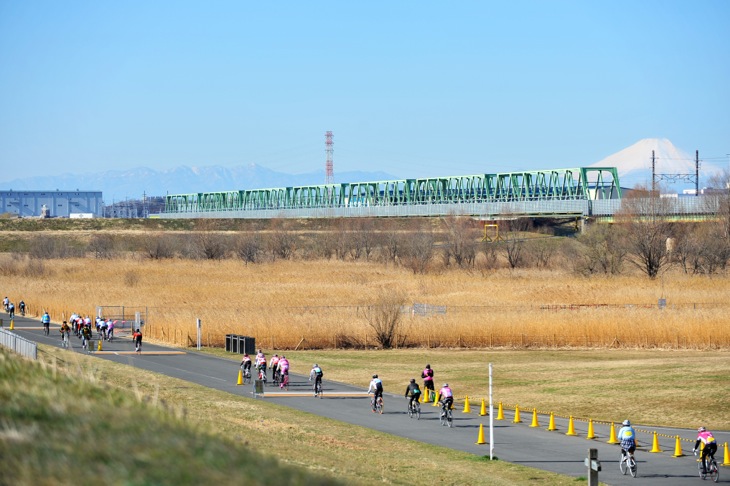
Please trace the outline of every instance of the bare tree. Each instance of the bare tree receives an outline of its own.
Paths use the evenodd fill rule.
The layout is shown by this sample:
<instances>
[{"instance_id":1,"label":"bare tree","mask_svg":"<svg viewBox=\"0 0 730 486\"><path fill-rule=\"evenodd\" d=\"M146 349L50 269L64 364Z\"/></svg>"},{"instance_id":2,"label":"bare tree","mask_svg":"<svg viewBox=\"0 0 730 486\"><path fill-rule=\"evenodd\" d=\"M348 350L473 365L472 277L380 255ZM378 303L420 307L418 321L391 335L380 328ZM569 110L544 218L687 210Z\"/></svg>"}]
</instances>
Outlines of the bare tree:
<instances>
[{"instance_id":1,"label":"bare tree","mask_svg":"<svg viewBox=\"0 0 730 486\"><path fill-rule=\"evenodd\" d=\"M115 241L113 235L100 233L93 236L92 237L86 250L92 252L97 259L109 259L113 258L115 251Z\"/></svg>"},{"instance_id":2,"label":"bare tree","mask_svg":"<svg viewBox=\"0 0 730 486\"><path fill-rule=\"evenodd\" d=\"M405 341L406 337L403 331L402 308L406 301L405 294L399 291L394 291L391 289L383 289L373 304L368 306L365 310L365 317L369 326L375 333L375 338L382 348L387 349L391 348L395 345L402 345Z\"/></svg>"},{"instance_id":3,"label":"bare tree","mask_svg":"<svg viewBox=\"0 0 730 486\"><path fill-rule=\"evenodd\" d=\"M249 263L258 263L262 249L261 237L256 233L252 234L240 234L236 242L236 253L241 260L243 260L246 265Z\"/></svg>"},{"instance_id":4,"label":"bare tree","mask_svg":"<svg viewBox=\"0 0 730 486\"><path fill-rule=\"evenodd\" d=\"M623 227L605 224L596 224L588 227L586 231L577 238L582 245L582 251L576 257L574 261L575 267L579 273L588 274L602 273L607 274L620 274L628 253L625 242L625 233Z\"/></svg>"},{"instance_id":5,"label":"bare tree","mask_svg":"<svg viewBox=\"0 0 730 486\"><path fill-rule=\"evenodd\" d=\"M505 235L501 246L504 252L510 268L513 269L524 266L525 260L525 241L515 233L510 232Z\"/></svg>"},{"instance_id":6,"label":"bare tree","mask_svg":"<svg viewBox=\"0 0 730 486\"><path fill-rule=\"evenodd\" d=\"M172 235L161 233L150 233L145 236L142 241L142 249L146 257L155 260L171 258L175 255L175 251L178 245L177 240Z\"/></svg>"},{"instance_id":7,"label":"bare tree","mask_svg":"<svg viewBox=\"0 0 730 486\"><path fill-rule=\"evenodd\" d=\"M632 197L626 198L623 202L621 211L617 216L618 221L623 221L627 236L627 247L629 251L629 260L651 278L655 278L671 264L670 252L668 250L667 241L672 235L672 225L665 221L665 216L669 214L669 201L659 197L659 191L653 192L644 188L639 187L634 190Z\"/></svg>"},{"instance_id":8,"label":"bare tree","mask_svg":"<svg viewBox=\"0 0 730 486\"><path fill-rule=\"evenodd\" d=\"M422 274L426 273L432 261L434 253L434 235L430 232L419 232L411 234L406 241L402 253L402 261L404 265L412 270L414 274L418 273Z\"/></svg>"},{"instance_id":9,"label":"bare tree","mask_svg":"<svg viewBox=\"0 0 730 486\"><path fill-rule=\"evenodd\" d=\"M273 258L290 259L294 254L296 250L296 235L289 229L287 224L283 220L271 219L271 230L267 242L267 247Z\"/></svg>"},{"instance_id":10,"label":"bare tree","mask_svg":"<svg viewBox=\"0 0 730 486\"><path fill-rule=\"evenodd\" d=\"M445 228L446 240L443 251L444 261L447 266L453 263L460 267L473 266L475 260L479 238L479 232L476 228L472 219L468 217L458 216L451 214L442 219L442 223Z\"/></svg>"}]
</instances>

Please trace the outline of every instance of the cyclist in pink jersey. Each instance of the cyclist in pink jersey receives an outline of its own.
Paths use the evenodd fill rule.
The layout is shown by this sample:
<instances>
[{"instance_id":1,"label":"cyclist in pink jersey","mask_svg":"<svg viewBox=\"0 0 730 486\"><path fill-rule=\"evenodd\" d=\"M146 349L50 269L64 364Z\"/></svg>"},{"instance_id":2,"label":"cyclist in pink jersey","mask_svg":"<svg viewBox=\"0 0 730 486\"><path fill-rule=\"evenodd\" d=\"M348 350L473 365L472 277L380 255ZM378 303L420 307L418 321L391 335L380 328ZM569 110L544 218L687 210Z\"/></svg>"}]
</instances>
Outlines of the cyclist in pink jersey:
<instances>
[{"instance_id":1,"label":"cyclist in pink jersey","mask_svg":"<svg viewBox=\"0 0 730 486\"><path fill-rule=\"evenodd\" d=\"M701 455L701 461L703 470L703 474L707 474L707 458L709 455L711 459L714 459L714 455L717 450L717 443L712 433L704 427L698 427L698 437L692 452L695 454L701 443L704 444Z\"/></svg>"}]
</instances>

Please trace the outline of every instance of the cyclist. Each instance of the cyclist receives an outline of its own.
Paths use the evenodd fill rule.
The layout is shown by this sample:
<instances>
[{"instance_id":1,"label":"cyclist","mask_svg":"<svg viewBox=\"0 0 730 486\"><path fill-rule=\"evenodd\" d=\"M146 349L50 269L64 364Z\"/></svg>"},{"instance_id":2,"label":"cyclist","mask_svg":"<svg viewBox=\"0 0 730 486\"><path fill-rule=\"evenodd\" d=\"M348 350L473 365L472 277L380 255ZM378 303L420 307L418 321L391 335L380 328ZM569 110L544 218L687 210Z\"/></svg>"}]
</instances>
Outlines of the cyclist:
<instances>
[{"instance_id":1,"label":"cyclist","mask_svg":"<svg viewBox=\"0 0 730 486\"><path fill-rule=\"evenodd\" d=\"M86 350L88 350L89 346L89 343L92 337L92 332L90 324L89 326L84 326L82 330L82 348Z\"/></svg>"},{"instance_id":2,"label":"cyclist","mask_svg":"<svg viewBox=\"0 0 730 486\"><path fill-rule=\"evenodd\" d=\"M447 382L443 386L439 392L439 403L442 409L442 415L445 415L447 410L451 409L453 405L453 393Z\"/></svg>"},{"instance_id":3,"label":"cyclist","mask_svg":"<svg viewBox=\"0 0 730 486\"><path fill-rule=\"evenodd\" d=\"M434 376L434 372L430 365L431 364L427 364L421 375L424 381L424 388L428 396L429 391L434 393L434 382L433 380Z\"/></svg>"},{"instance_id":4,"label":"cyclist","mask_svg":"<svg viewBox=\"0 0 730 486\"><path fill-rule=\"evenodd\" d=\"M266 369L267 363L265 355L260 348L256 357L256 366L257 370L261 373L263 381L266 381Z\"/></svg>"},{"instance_id":5,"label":"cyclist","mask_svg":"<svg viewBox=\"0 0 730 486\"><path fill-rule=\"evenodd\" d=\"M15 307L13 303L11 301L8 306L8 311L10 320L11 319L13 319L15 314Z\"/></svg>"},{"instance_id":6,"label":"cyclist","mask_svg":"<svg viewBox=\"0 0 730 486\"><path fill-rule=\"evenodd\" d=\"M67 322L68 321L63 321L63 323L60 329L62 345L64 347L68 347L69 343L70 333L70 328Z\"/></svg>"},{"instance_id":7,"label":"cyclist","mask_svg":"<svg viewBox=\"0 0 730 486\"><path fill-rule=\"evenodd\" d=\"M619 440L622 451L622 461L626 456L627 451L631 456L635 452L636 446L636 434L629 420L624 420L622 423L622 428L619 430L617 438Z\"/></svg>"},{"instance_id":8,"label":"cyclist","mask_svg":"<svg viewBox=\"0 0 730 486\"><path fill-rule=\"evenodd\" d=\"M323 376L323 372L319 365L315 363L311 369L310 374L309 381L315 380L314 385L314 396L317 397L317 391L318 385L321 386L322 376Z\"/></svg>"},{"instance_id":9,"label":"cyclist","mask_svg":"<svg viewBox=\"0 0 730 486\"><path fill-rule=\"evenodd\" d=\"M112 319L108 319L107 322L107 341L112 342L114 335L114 322Z\"/></svg>"},{"instance_id":10,"label":"cyclist","mask_svg":"<svg viewBox=\"0 0 730 486\"><path fill-rule=\"evenodd\" d=\"M45 311L42 317L41 321L43 325L44 329L44 332L47 336L49 333L50 317L47 311Z\"/></svg>"},{"instance_id":11,"label":"cyclist","mask_svg":"<svg viewBox=\"0 0 730 486\"><path fill-rule=\"evenodd\" d=\"M412 378L405 392L405 397L410 399L408 405L409 410L413 408L413 403L418 401L420 397L421 391L418 384L414 378Z\"/></svg>"},{"instance_id":12,"label":"cyclist","mask_svg":"<svg viewBox=\"0 0 730 486\"><path fill-rule=\"evenodd\" d=\"M697 429L698 435L697 440L693 449L693 453L696 453L701 443L704 444L701 453L702 473L707 474L707 465L708 463L707 458L709 455L711 460L714 460L714 455L717 450L717 443L712 433L702 426Z\"/></svg>"},{"instance_id":13,"label":"cyclist","mask_svg":"<svg viewBox=\"0 0 730 486\"><path fill-rule=\"evenodd\" d=\"M135 350L137 353L141 353L142 343L142 339L143 337L141 332L140 329L135 329L137 330L133 333L133 337L135 344ZM87 327L90 329L90 326Z\"/></svg>"},{"instance_id":14,"label":"cyclist","mask_svg":"<svg viewBox=\"0 0 730 486\"><path fill-rule=\"evenodd\" d=\"M19 311L23 317L24 315L25 317L25 304L23 300L22 299L19 303Z\"/></svg>"},{"instance_id":15,"label":"cyclist","mask_svg":"<svg viewBox=\"0 0 730 486\"><path fill-rule=\"evenodd\" d=\"M368 394L374 393L372 401L372 411L375 412L375 405L379 397L382 401L383 392L383 388L382 381L379 379L377 374L372 376L372 380L369 385Z\"/></svg>"},{"instance_id":16,"label":"cyclist","mask_svg":"<svg viewBox=\"0 0 730 486\"><path fill-rule=\"evenodd\" d=\"M8 309L9 300L7 296L3 299L3 306L6 312Z\"/></svg>"},{"instance_id":17,"label":"cyclist","mask_svg":"<svg viewBox=\"0 0 730 486\"><path fill-rule=\"evenodd\" d=\"M252 363L251 359L247 353L243 356L241 363L241 367L243 370L245 376L250 376L250 372L252 364Z\"/></svg>"},{"instance_id":18,"label":"cyclist","mask_svg":"<svg viewBox=\"0 0 730 486\"><path fill-rule=\"evenodd\" d=\"M275 384L279 382L279 377L277 376L278 370L278 364L280 359L277 353L271 359L268 366L272 371L272 378Z\"/></svg>"}]
</instances>

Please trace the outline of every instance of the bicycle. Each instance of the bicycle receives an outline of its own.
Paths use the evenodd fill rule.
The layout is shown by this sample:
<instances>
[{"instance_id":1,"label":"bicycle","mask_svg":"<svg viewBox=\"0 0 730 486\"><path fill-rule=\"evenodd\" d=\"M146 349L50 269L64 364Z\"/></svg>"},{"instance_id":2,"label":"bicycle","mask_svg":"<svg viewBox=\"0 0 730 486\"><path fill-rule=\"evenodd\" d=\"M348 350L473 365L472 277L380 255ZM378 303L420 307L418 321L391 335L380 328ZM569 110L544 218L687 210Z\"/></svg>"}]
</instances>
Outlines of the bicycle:
<instances>
[{"instance_id":1,"label":"bicycle","mask_svg":"<svg viewBox=\"0 0 730 486\"><path fill-rule=\"evenodd\" d=\"M272 372L273 386L278 386L283 380L278 370L274 368Z\"/></svg>"},{"instance_id":2,"label":"bicycle","mask_svg":"<svg viewBox=\"0 0 730 486\"><path fill-rule=\"evenodd\" d=\"M378 396L376 400L375 395L371 400L371 407L373 412L375 413L382 414L383 412L383 400L382 396Z\"/></svg>"},{"instance_id":3,"label":"bicycle","mask_svg":"<svg viewBox=\"0 0 730 486\"><path fill-rule=\"evenodd\" d=\"M244 384L250 384L251 382L251 373L250 368L243 368L243 380Z\"/></svg>"},{"instance_id":4,"label":"bicycle","mask_svg":"<svg viewBox=\"0 0 730 486\"><path fill-rule=\"evenodd\" d=\"M619 468L623 475L627 475L627 472L631 474L631 476L635 478L637 474L637 464L634 457L633 453L628 451L622 450L621 455L622 453L619 463Z\"/></svg>"},{"instance_id":5,"label":"bicycle","mask_svg":"<svg viewBox=\"0 0 730 486\"><path fill-rule=\"evenodd\" d=\"M453 412L451 408L446 406L442 403L441 409L440 420L440 425L446 425L450 428L453 427Z\"/></svg>"},{"instance_id":6,"label":"bicycle","mask_svg":"<svg viewBox=\"0 0 730 486\"><path fill-rule=\"evenodd\" d=\"M267 381L265 370L265 369L261 367L257 370L259 371L258 376L258 380L262 381L265 385Z\"/></svg>"},{"instance_id":7,"label":"bicycle","mask_svg":"<svg viewBox=\"0 0 730 486\"><path fill-rule=\"evenodd\" d=\"M414 417L418 420L420 420L421 411L420 404L417 397L412 401L409 401L408 408L408 412L409 418L414 418Z\"/></svg>"},{"instance_id":8,"label":"bicycle","mask_svg":"<svg viewBox=\"0 0 730 486\"><path fill-rule=\"evenodd\" d=\"M50 333L50 328L49 323L43 323L44 331L44 335L48 336Z\"/></svg>"},{"instance_id":9,"label":"bicycle","mask_svg":"<svg viewBox=\"0 0 730 486\"><path fill-rule=\"evenodd\" d=\"M282 375L280 385L280 389L284 389L288 391L289 385L289 377L288 372L283 374Z\"/></svg>"},{"instance_id":10,"label":"bicycle","mask_svg":"<svg viewBox=\"0 0 730 486\"><path fill-rule=\"evenodd\" d=\"M321 380L315 380L314 389L314 396L317 397L322 398L322 385Z\"/></svg>"},{"instance_id":11,"label":"bicycle","mask_svg":"<svg viewBox=\"0 0 730 486\"><path fill-rule=\"evenodd\" d=\"M711 455L708 454L705 458L706 466L706 471L707 472L703 473L703 463L702 459L699 460L698 465L699 474L700 478L704 480L709 475L713 482L717 483L719 480L719 472L717 464L713 454ZM693 453L697 456L697 450Z\"/></svg>"}]
</instances>

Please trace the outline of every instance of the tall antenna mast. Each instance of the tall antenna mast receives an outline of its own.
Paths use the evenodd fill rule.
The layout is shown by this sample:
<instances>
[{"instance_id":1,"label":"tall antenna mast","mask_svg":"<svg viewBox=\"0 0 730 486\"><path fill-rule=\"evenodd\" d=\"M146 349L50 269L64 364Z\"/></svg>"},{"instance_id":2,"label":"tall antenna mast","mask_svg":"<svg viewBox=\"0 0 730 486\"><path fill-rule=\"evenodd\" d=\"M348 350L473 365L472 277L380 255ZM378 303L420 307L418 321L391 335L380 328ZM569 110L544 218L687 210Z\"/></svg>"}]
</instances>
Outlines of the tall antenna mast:
<instances>
[{"instance_id":1,"label":"tall antenna mast","mask_svg":"<svg viewBox=\"0 0 730 486\"><path fill-rule=\"evenodd\" d=\"M326 169L325 184L334 184L333 159L333 131L325 131L326 163Z\"/></svg>"}]
</instances>

